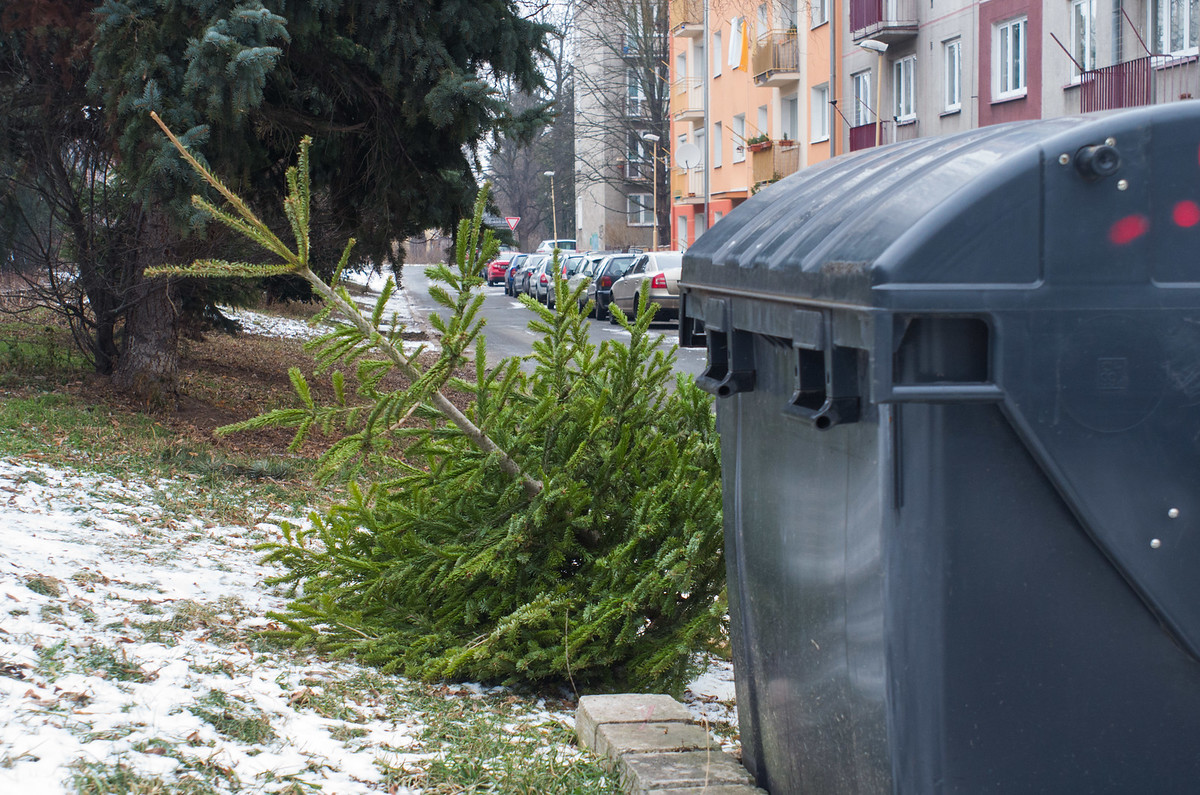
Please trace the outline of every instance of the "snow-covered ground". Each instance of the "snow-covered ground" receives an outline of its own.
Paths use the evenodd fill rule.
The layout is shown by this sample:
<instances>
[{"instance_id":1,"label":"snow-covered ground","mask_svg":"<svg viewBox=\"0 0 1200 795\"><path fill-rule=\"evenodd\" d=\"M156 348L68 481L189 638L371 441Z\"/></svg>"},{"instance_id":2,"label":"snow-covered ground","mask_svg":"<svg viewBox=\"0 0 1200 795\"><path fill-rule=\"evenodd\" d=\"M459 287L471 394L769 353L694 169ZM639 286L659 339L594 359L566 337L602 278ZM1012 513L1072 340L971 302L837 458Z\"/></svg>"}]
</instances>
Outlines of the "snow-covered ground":
<instances>
[{"instance_id":1,"label":"snow-covered ground","mask_svg":"<svg viewBox=\"0 0 1200 795\"><path fill-rule=\"evenodd\" d=\"M196 780L216 792L318 791L336 793L416 791L396 784L407 771L417 775L431 755L419 740L427 720L421 708L396 699L394 691L422 687L360 667L263 643L255 633L272 625L265 613L283 608L286 596L263 583L274 572L261 564L254 545L280 538L284 517L277 506L240 506L252 519L238 525L195 507L206 503L201 483L187 480L143 481L54 469L32 461L0 461L0 768L0 794L77 792L79 779L118 773L168 781ZM734 723L732 670L717 663L690 687L689 707L709 724ZM573 725L572 714L543 702L531 702L518 719L527 723ZM468 684L438 691L444 698L479 698L484 689ZM264 333L283 333L297 321L255 320ZM578 752L565 746L552 752L569 756Z\"/></svg>"}]
</instances>

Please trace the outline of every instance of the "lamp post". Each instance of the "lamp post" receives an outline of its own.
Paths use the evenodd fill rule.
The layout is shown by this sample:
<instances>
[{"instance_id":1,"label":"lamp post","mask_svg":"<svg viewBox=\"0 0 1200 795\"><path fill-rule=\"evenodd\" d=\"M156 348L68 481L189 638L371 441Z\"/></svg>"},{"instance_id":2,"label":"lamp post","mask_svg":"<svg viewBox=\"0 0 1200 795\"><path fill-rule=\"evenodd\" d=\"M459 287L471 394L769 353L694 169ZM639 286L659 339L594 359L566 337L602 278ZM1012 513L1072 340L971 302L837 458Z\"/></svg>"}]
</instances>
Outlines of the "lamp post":
<instances>
[{"instance_id":1,"label":"lamp post","mask_svg":"<svg viewBox=\"0 0 1200 795\"><path fill-rule=\"evenodd\" d=\"M659 135L644 132L639 134L641 139L652 144L652 208L653 219L652 242L652 250L658 251L658 234L659 220L657 214L657 172Z\"/></svg>"},{"instance_id":2,"label":"lamp post","mask_svg":"<svg viewBox=\"0 0 1200 795\"><path fill-rule=\"evenodd\" d=\"M551 191L552 227L554 239L553 247L558 249L557 221L554 182L555 171L549 170L544 172L544 176L550 177Z\"/></svg>"},{"instance_id":3,"label":"lamp post","mask_svg":"<svg viewBox=\"0 0 1200 795\"><path fill-rule=\"evenodd\" d=\"M876 118L876 138L875 145L879 146L881 142L881 127L882 123L881 108L881 99L884 55L888 47L887 43L872 39L867 39L859 42L859 46L866 50L876 52L878 57L877 91L875 112Z\"/></svg>"}]
</instances>

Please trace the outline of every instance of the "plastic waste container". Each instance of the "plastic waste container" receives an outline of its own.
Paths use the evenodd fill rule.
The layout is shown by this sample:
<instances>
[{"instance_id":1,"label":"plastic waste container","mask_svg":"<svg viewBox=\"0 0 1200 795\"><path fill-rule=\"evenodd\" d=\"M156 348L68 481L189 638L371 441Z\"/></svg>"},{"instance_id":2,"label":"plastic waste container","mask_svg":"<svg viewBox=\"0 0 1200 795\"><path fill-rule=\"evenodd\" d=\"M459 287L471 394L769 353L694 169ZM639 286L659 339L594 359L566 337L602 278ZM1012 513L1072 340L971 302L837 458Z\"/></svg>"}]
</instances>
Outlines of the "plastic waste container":
<instances>
[{"instance_id":1,"label":"plastic waste container","mask_svg":"<svg viewBox=\"0 0 1200 795\"><path fill-rule=\"evenodd\" d=\"M1195 793L1200 789L1200 102L1189 101L1116 114L1018 123L882 147L811 167L753 196L698 240L683 260L681 337L687 345L703 327L709 365L700 382L716 395L723 454L726 551L739 717L745 762L771 793Z\"/></svg>"}]
</instances>

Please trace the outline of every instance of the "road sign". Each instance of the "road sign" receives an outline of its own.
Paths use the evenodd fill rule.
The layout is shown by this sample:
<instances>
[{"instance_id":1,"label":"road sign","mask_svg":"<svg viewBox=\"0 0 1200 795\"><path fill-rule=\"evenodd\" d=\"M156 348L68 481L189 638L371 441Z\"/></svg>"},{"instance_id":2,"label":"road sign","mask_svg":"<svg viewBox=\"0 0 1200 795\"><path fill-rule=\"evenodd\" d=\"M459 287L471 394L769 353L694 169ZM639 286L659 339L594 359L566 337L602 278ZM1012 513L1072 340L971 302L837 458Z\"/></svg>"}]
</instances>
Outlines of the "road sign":
<instances>
[{"instance_id":1,"label":"road sign","mask_svg":"<svg viewBox=\"0 0 1200 795\"><path fill-rule=\"evenodd\" d=\"M520 217L505 217L505 221L506 221L511 231L515 232L515 229L520 221Z\"/></svg>"}]
</instances>

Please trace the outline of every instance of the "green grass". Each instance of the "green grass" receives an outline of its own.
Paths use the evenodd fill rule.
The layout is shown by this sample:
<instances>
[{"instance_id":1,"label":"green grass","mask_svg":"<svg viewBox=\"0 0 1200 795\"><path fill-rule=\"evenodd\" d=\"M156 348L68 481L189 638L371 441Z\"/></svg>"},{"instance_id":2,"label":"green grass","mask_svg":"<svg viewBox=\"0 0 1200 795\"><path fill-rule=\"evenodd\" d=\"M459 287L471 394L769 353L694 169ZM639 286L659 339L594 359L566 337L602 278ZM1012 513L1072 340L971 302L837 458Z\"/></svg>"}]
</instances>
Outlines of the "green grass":
<instances>
[{"instance_id":1,"label":"green grass","mask_svg":"<svg viewBox=\"0 0 1200 795\"><path fill-rule=\"evenodd\" d=\"M69 784L77 795L214 795L221 791L209 777L177 772L171 775L170 780L138 773L125 763L119 762L107 763L79 760L72 766Z\"/></svg>"},{"instance_id":2,"label":"green grass","mask_svg":"<svg viewBox=\"0 0 1200 795\"><path fill-rule=\"evenodd\" d=\"M412 704L421 710L425 728L419 740L424 752L437 754L418 774L383 766L388 785L405 785L436 793L483 792L492 793L582 795L622 792L614 776L608 775L594 758L578 750L573 732L560 724L537 719L529 702L513 696L467 697L460 695L448 698L432 688Z\"/></svg>"},{"instance_id":3,"label":"green grass","mask_svg":"<svg viewBox=\"0 0 1200 795\"><path fill-rule=\"evenodd\" d=\"M252 705L238 698L214 689L188 709L191 713L208 723L223 736L235 741L251 744L258 744L275 738L276 734L271 725L270 721L263 712Z\"/></svg>"}]
</instances>

